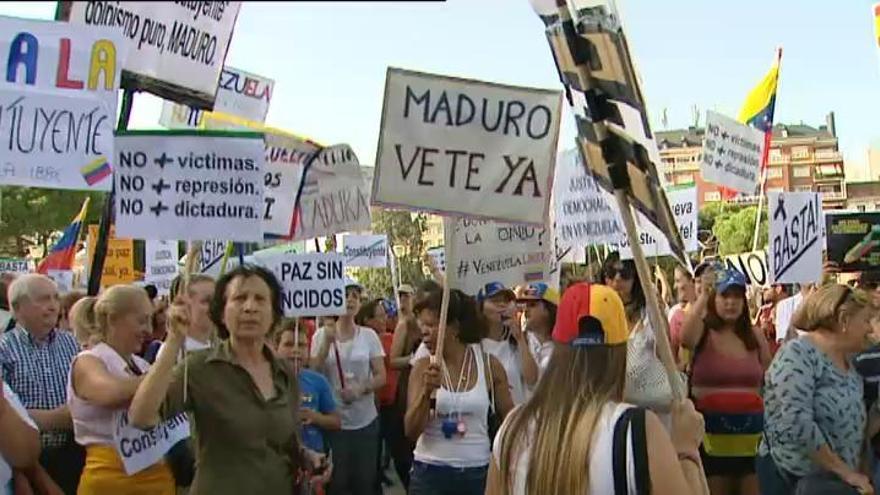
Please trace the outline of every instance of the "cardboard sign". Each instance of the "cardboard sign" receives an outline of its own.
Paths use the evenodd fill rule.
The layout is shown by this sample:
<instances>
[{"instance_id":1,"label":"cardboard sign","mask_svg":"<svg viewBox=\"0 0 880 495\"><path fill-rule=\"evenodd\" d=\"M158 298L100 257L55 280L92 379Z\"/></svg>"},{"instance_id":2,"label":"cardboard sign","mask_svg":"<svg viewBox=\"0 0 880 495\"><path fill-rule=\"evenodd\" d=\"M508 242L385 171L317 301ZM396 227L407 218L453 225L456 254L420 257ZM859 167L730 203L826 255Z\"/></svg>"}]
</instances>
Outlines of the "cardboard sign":
<instances>
[{"instance_id":1,"label":"cardboard sign","mask_svg":"<svg viewBox=\"0 0 880 495\"><path fill-rule=\"evenodd\" d=\"M842 272L863 271L880 271L880 212L844 213L835 213L830 212L826 213L827 252L829 261L836 262Z\"/></svg>"},{"instance_id":2,"label":"cardboard sign","mask_svg":"<svg viewBox=\"0 0 880 495\"><path fill-rule=\"evenodd\" d=\"M120 235L157 240L204 240L221 239L242 242L253 242L262 240L263 192L264 145L262 134L197 131L130 131L117 134L116 142L118 161L114 179L116 183L116 221Z\"/></svg>"},{"instance_id":3,"label":"cardboard sign","mask_svg":"<svg viewBox=\"0 0 880 495\"><path fill-rule=\"evenodd\" d=\"M145 2L65 1L59 5L59 19L90 28L105 26L114 29L124 40L129 53L124 66L124 86L142 89L164 98L206 109L212 108L220 76L241 2Z\"/></svg>"},{"instance_id":4,"label":"cardboard sign","mask_svg":"<svg viewBox=\"0 0 880 495\"><path fill-rule=\"evenodd\" d=\"M607 244L621 241L626 235L616 203L613 199L610 205L608 199L609 195L597 184L592 176L582 164L580 153L576 150L569 150L562 154L556 170L553 192L555 229L559 245L569 247Z\"/></svg>"},{"instance_id":5,"label":"cardboard sign","mask_svg":"<svg viewBox=\"0 0 880 495\"><path fill-rule=\"evenodd\" d=\"M113 436L114 446L122 461L125 472L130 476L158 463L174 445L190 436L190 427L186 414L182 413L162 422L149 430L142 430L130 425L128 418L128 411L124 409L113 412L114 423Z\"/></svg>"},{"instance_id":6,"label":"cardboard sign","mask_svg":"<svg viewBox=\"0 0 880 495\"><path fill-rule=\"evenodd\" d=\"M31 263L25 259L0 258L0 273L15 273L22 274L30 272Z\"/></svg>"},{"instance_id":7,"label":"cardboard sign","mask_svg":"<svg viewBox=\"0 0 880 495\"><path fill-rule=\"evenodd\" d=\"M5 68L0 88L0 184L59 189L88 190L110 190L111 160L113 153L113 130L115 126L117 90L120 82L120 70L126 56L122 40L109 29L88 29L55 22L30 21L0 16L0 68Z\"/></svg>"},{"instance_id":8,"label":"cardboard sign","mask_svg":"<svg viewBox=\"0 0 880 495\"><path fill-rule=\"evenodd\" d=\"M722 185L726 188L749 194L754 194L758 183L765 142L765 136L762 131L738 122L719 113L707 110L706 132L703 144L701 173L704 180Z\"/></svg>"},{"instance_id":9,"label":"cardboard sign","mask_svg":"<svg viewBox=\"0 0 880 495\"><path fill-rule=\"evenodd\" d=\"M386 235L345 235L342 239L342 247L346 266L351 267L376 268L383 268L387 267L388 239Z\"/></svg>"},{"instance_id":10,"label":"cardboard sign","mask_svg":"<svg viewBox=\"0 0 880 495\"><path fill-rule=\"evenodd\" d=\"M445 271L449 285L473 296L487 283L500 282L509 287L532 282L544 282L557 288L559 283L559 268L553 253L551 229L533 227L528 225L499 223L483 220L459 219L454 221L454 228L446 234L446 246L454 245L453 250L447 252L449 269Z\"/></svg>"},{"instance_id":11,"label":"cardboard sign","mask_svg":"<svg viewBox=\"0 0 880 495\"><path fill-rule=\"evenodd\" d=\"M134 244L132 239L116 238L115 233L115 228L111 227L107 243L107 248L101 281L101 287L109 287L115 285L132 283L138 278L134 266ZM88 225L86 245L88 265L91 266L98 237L99 225Z\"/></svg>"},{"instance_id":12,"label":"cardboard sign","mask_svg":"<svg viewBox=\"0 0 880 495\"><path fill-rule=\"evenodd\" d=\"M699 244L697 236L698 224L698 213L697 190L695 186L681 189L667 190L666 195L670 204L680 236L684 243L687 252L699 251ZM639 212L637 218L640 242L645 256L667 256L673 254L668 237ZM608 243L615 246L619 251L622 259L631 259L633 255L624 233L619 243ZM617 205L614 197L605 192L609 205ZM622 219L618 222L622 226Z\"/></svg>"},{"instance_id":13,"label":"cardboard sign","mask_svg":"<svg viewBox=\"0 0 880 495\"><path fill-rule=\"evenodd\" d=\"M213 109L213 113L222 113L232 115L260 123L265 121L274 89L274 80L227 66L221 72ZM199 128L206 111L196 108L166 100L163 104L159 124L170 129L193 128Z\"/></svg>"},{"instance_id":14,"label":"cardboard sign","mask_svg":"<svg viewBox=\"0 0 880 495\"><path fill-rule=\"evenodd\" d=\"M820 281L822 276L822 234L823 224L821 199L818 193L810 192L769 192L768 197L768 214L770 219L768 256L771 275L771 283L811 283Z\"/></svg>"},{"instance_id":15,"label":"cardboard sign","mask_svg":"<svg viewBox=\"0 0 880 495\"><path fill-rule=\"evenodd\" d=\"M340 144L321 149L316 158L305 172L299 206L300 214L292 240L304 240L346 232L360 232L369 231L371 227L371 219L369 189L365 183L357 157L348 144Z\"/></svg>"},{"instance_id":16,"label":"cardboard sign","mask_svg":"<svg viewBox=\"0 0 880 495\"><path fill-rule=\"evenodd\" d=\"M770 272L767 266L766 255L764 251L754 251L752 252L726 256L723 259L724 266L728 269L732 269L738 271L744 275L747 283L749 286L770 287Z\"/></svg>"},{"instance_id":17,"label":"cardboard sign","mask_svg":"<svg viewBox=\"0 0 880 495\"><path fill-rule=\"evenodd\" d=\"M328 316L345 314L346 295L345 290L344 257L338 253L310 253L302 254L268 253L256 261L273 271L283 288L282 303L285 316L289 317L312 316Z\"/></svg>"},{"instance_id":18,"label":"cardboard sign","mask_svg":"<svg viewBox=\"0 0 880 495\"><path fill-rule=\"evenodd\" d=\"M436 265L442 274L446 272L446 266L445 249L443 246L427 249L427 254L433 258Z\"/></svg>"},{"instance_id":19,"label":"cardboard sign","mask_svg":"<svg viewBox=\"0 0 880 495\"><path fill-rule=\"evenodd\" d=\"M388 68L383 113L373 186L373 204L389 207L543 225L548 215L561 109L561 94L557 91L517 87Z\"/></svg>"},{"instance_id":20,"label":"cardboard sign","mask_svg":"<svg viewBox=\"0 0 880 495\"><path fill-rule=\"evenodd\" d=\"M153 284L157 289L159 295L169 295L172 282L177 275L179 270L178 260L180 255L177 241L158 240L145 240L145 269L144 280L145 284Z\"/></svg>"}]
</instances>

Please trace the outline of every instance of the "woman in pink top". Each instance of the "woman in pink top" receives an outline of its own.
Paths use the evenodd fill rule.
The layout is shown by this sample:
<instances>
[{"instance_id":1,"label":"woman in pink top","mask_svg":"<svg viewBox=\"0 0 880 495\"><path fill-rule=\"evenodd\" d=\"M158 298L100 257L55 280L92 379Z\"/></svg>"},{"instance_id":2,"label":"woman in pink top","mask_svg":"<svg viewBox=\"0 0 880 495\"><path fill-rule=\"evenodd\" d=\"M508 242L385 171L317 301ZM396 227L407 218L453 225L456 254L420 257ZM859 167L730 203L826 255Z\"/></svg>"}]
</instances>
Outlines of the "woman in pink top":
<instances>
[{"instance_id":1,"label":"woman in pink top","mask_svg":"<svg viewBox=\"0 0 880 495\"><path fill-rule=\"evenodd\" d=\"M682 344L692 352L691 375L692 396L697 408L704 416L706 423L706 434L700 451L712 495L758 495L758 485L755 473L755 458L763 427L763 404L759 395L764 372L770 361L770 352L763 334L751 325L746 302L746 283L742 274L736 271L710 267L701 274L700 292L692 310L686 316L682 331Z\"/></svg>"},{"instance_id":2,"label":"woman in pink top","mask_svg":"<svg viewBox=\"0 0 880 495\"><path fill-rule=\"evenodd\" d=\"M116 432L120 422L127 424L127 409L143 375L149 368L148 363L136 355L145 340L151 333L151 316L153 309L145 291L139 287L121 285L112 287L103 292L92 307L94 321L101 338L100 343L78 355L73 363L68 384L68 401L76 442L86 447L86 462L77 491L78 495L106 494L123 495L171 495L175 493L175 485L172 473L162 457L165 452L157 452L155 447L143 439L128 442ZM142 459L151 452L157 460L138 469L127 468L123 456L128 460L137 456ZM150 438L150 432L146 431L143 438Z\"/></svg>"}]
</instances>

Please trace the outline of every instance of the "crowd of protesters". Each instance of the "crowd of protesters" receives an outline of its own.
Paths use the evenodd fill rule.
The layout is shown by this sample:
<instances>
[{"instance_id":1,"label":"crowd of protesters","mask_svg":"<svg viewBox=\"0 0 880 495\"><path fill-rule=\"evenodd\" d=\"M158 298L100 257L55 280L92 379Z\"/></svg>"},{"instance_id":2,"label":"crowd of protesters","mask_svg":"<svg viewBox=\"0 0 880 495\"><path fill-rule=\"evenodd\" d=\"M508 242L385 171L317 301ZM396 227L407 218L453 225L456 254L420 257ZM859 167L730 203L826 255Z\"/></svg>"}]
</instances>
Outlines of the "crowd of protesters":
<instances>
[{"instance_id":1,"label":"crowd of protesters","mask_svg":"<svg viewBox=\"0 0 880 495\"><path fill-rule=\"evenodd\" d=\"M158 296L154 287L113 286L92 297L78 291L60 295L51 279L35 274L0 277L0 371L0 493L129 494L323 493L376 495L397 478L411 494L682 493L721 495L871 493L880 479L880 343L880 279L867 273L850 285L826 282L798 287L750 288L743 274L711 262L674 270L675 304L666 309L673 359L687 390L687 399L676 399L658 350L659 335L634 263L611 254L594 280L567 281L564 292L541 282L512 287L490 282L473 296L451 289L445 321L441 321L444 279L439 275L415 288L404 284L386 299L347 279L345 312L335 317L284 319L280 284L271 272L251 264L238 267L216 280L200 274L177 278L168 296ZM164 448L144 442L138 466L120 449L127 433L166 431L183 426L186 433Z\"/></svg>"}]
</instances>

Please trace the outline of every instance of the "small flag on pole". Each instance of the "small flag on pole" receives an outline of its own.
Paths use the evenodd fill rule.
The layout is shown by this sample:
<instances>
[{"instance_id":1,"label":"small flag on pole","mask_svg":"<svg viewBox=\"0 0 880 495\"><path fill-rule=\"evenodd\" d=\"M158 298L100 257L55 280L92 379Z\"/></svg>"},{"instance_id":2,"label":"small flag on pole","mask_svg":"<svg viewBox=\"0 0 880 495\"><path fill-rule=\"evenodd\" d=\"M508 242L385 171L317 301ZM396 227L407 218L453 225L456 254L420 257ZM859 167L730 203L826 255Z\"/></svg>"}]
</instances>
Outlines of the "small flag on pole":
<instances>
[{"instance_id":1,"label":"small flag on pole","mask_svg":"<svg viewBox=\"0 0 880 495\"><path fill-rule=\"evenodd\" d=\"M102 156L86 165L81 168L80 171L83 177L90 187L111 175L112 170L106 158Z\"/></svg>"}]
</instances>

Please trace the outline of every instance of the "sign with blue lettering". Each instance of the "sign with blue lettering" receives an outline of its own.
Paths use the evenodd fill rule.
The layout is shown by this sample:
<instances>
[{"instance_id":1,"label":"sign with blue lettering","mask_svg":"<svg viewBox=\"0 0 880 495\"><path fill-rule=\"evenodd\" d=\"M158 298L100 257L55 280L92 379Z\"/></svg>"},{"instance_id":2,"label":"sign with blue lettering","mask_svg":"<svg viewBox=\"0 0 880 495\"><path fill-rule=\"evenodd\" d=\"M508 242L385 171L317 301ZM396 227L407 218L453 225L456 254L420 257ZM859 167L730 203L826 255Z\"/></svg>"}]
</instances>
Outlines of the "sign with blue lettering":
<instances>
[{"instance_id":1,"label":"sign with blue lettering","mask_svg":"<svg viewBox=\"0 0 880 495\"><path fill-rule=\"evenodd\" d=\"M388 68L380 137L373 183L373 205L433 212L448 216L469 216L543 226L548 216L561 112L561 92L510 86Z\"/></svg>"},{"instance_id":2,"label":"sign with blue lettering","mask_svg":"<svg viewBox=\"0 0 880 495\"><path fill-rule=\"evenodd\" d=\"M281 252L267 253L255 258L255 262L264 266L275 274L282 286L282 307L286 317L314 316L333 316L345 314L346 309L345 276L344 255L337 253L314 253L294 254Z\"/></svg>"},{"instance_id":3,"label":"sign with blue lettering","mask_svg":"<svg viewBox=\"0 0 880 495\"><path fill-rule=\"evenodd\" d=\"M821 199L818 192L772 192L768 194L769 238L768 257L772 283L811 283L820 281L822 276L822 250L824 235L824 224Z\"/></svg>"},{"instance_id":4,"label":"sign with blue lettering","mask_svg":"<svg viewBox=\"0 0 880 495\"><path fill-rule=\"evenodd\" d=\"M756 190L765 146L765 136L763 132L718 113L707 110L706 131L703 144L701 173L704 180L747 194L754 194Z\"/></svg>"}]
</instances>

